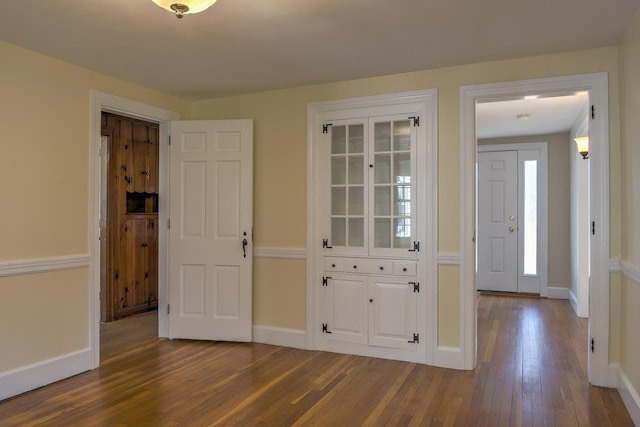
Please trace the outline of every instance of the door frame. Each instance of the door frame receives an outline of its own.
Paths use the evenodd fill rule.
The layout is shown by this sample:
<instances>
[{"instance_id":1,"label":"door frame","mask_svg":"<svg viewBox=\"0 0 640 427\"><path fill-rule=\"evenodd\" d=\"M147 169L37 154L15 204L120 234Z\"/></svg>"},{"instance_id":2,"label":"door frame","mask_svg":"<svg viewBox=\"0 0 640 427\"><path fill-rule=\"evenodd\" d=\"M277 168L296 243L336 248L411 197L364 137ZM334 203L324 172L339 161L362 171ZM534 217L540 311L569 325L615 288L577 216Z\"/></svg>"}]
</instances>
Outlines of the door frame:
<instances>
[{"instance_id":1,"label":"door frame","mask_svg":"<svg viewBox=\"0 0 640 427\"><path fill-rule=\"evenodd\" d=\"M616 386L616 372L609 365L609 244L610 237L609 166L609 128L608 73L597 73L460 87L460 175L461 183L460 206L460 246L461 254L460 275L461 285L460 296L461 316L460 333L464 367L471 370L475 367L477 359L477 337L476 328L477 320L475 282L475 214L467 214L475 211L475 159L477 146L476 137L476 101L484 101L512 99L516 97L534 94L545 95L563 94L588 91L590 103L596 110L590 122L590 179L592 184L590 190L590 218L595 222L598 232L591 236L591 260L589 334L596 344L593 352L589 351L588 376L590 383L600 386L612 387Z\"/></svg>"},{"instance_id":2,"label":"door frame","mask_svg":"<svg viewBox=\"0 0 640 427\"><path fill-rule=\"evenodd\" d=\"M165 195L159 198L158 215L159 224L167 224L168 216L168 200L169 122L180 119L179 113L95 90L90 90L89 139L89 181L88 234L90 255L88 305L88 339L92 355L92 369L100 366L100 261L101 257L100 242L100 182L101 164L100 153L101 131L101 115L103 111L159 123L159 194ZM168 303L168 227L160 227L158 233L158 263L159 267L158 276L158 336L168 337L168 317L166 308Z\"/></svg>"},{"instance_id":3,"label":"door frame","mask_svg":"<svg viewBox=\"0 0 640 427\"><path fill-rule=\"evenodd\" d=\"M517 187L518 195L518 216L522 217L522 210L523 196L521 191L521 164L520 151L540 150L540 161L538 169L538 214L540 219L538 232L539 282L538 290L541 297L548 297L548 151L546 142L528 142L525 143L477 145L477 152L518 151L517 169L518 183ZM517 261L518 279L518 292L520 292L519 286L521 277L521 265L522 261L520 257L522 245L521 233L519 226L518 235L518 257Z\"/></svg>"}]
</instances>

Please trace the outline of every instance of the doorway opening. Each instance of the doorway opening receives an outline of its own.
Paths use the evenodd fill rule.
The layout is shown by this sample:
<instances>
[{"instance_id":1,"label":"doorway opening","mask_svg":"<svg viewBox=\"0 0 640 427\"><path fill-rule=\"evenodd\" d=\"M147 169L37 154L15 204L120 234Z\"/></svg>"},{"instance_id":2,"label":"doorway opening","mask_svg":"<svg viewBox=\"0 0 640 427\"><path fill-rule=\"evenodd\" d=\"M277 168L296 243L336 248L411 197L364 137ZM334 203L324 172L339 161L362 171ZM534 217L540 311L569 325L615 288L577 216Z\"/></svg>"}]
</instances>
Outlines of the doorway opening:
<instances>
[{"instance_id":1,"label":"doorway opening","mask_svg":"<svg viewBox=\"0 0 640 427\"><path fill-rule=\"evenodd\" d=\"M477 359L477 339L475 254L476 222L475 207L476 199L475 164L477 149L476 121L477 105L484 102L510 100L533 95L542 98L584 93L588 93L588 129L590 142L588 175L589 223L591 227L589 237L589 344L601 343L590 347L588 364L589 380L592 384L611 387L615 385L616 378L609 368L608 352L609 330L609 178L608 79L606 73L591 74L462 87L461 92L461 171L462 177L461 212L473 212L472 216L461 214L461 305L462 309L461 339L464 363L469 370L475 367Z\"/></svg>"}]
</instances>

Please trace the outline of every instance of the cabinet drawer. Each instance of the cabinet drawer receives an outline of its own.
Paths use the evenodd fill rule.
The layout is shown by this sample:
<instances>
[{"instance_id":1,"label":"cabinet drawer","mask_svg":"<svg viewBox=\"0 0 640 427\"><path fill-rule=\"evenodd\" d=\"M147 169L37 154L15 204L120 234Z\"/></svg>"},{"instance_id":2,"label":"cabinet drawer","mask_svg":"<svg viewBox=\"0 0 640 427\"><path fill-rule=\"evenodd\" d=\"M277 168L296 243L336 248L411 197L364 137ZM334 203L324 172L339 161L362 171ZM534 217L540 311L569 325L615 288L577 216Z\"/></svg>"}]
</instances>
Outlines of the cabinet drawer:
<instances>
[{"instance_id":1,"label":"cabinet drawer","mask_svg":"<svg viewBox=\"0 0 640 427\"><path fill-rule=\"evenodd\" d=\"M391 274L393 269L391 261L361 259L360 259L345 259L345 272L369 274L385 274L383 275Z\"/></svg>"},{"instance_id":2,"label":"cabinet drawer","mask_svg":"<svg viewBox=\"0 0 640 427\"><path fill-rule=\"evenodd\" d=\"M344 271L344 259L338 258L325 258L325 271L333 271L340 272Z\"/></svg>"},{"instance_id":3,"label":"cabinet drawer","mask_svg":"<svg viewBox=\"0 0 640 427\"><path fill-rule=\"evenodd\" d=\"M411 276L415 276L417 272L417 264L414 262L393 262L393 275Z\"/></svg>"}]
</instances>

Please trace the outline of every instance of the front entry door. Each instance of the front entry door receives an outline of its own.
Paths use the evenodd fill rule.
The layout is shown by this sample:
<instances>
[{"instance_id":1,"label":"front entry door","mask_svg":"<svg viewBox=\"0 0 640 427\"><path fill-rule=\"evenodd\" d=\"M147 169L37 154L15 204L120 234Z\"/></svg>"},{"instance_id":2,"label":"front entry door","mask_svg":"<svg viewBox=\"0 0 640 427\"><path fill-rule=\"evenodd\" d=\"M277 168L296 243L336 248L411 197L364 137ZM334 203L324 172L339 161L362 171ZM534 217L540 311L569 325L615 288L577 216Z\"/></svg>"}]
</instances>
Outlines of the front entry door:
<instances>
[{"instance_id":1,"label":"front entry door","mask_svg":"<svg viewBox=\"0 0 640 427\"><path fill-rule=\"evenodd\" d=\"M226 120L222 121L180 121L171 123L170 171L169 292L169 337L212 340L252 341L252 240L253 124L252 120Z\"/></svg>"},{"instance_id":2,"label":"front entry door","mask_svg":"<svg viewBox=\"0 0 640 427\"><path fill-rule=\"evenodd\" d=\"M517 228L518 198L517 194L518 158L517 151L500 151L498 152L478 152L478 160L477 233L478 237L477 250L477 289L482 290L518 292L518 235Z\"/></svg>"}]
</instances>

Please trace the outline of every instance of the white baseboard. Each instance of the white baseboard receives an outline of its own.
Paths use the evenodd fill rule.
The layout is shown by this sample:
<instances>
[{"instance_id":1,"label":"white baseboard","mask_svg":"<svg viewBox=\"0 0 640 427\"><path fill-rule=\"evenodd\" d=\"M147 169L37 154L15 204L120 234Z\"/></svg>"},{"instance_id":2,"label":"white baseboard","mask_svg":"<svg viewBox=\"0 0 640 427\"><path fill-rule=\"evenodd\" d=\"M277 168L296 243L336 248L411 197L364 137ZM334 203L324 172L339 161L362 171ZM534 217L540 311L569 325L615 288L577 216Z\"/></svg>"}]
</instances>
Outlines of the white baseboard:
<instances>
[{"instance_id":1,"label":"white baseboard","mask_svg":"<svg viewBox=\"0 0 640 427\"><path fill-rule=\"evenodd\" d=\"M454 369L464 369L463 356L461 348L455 347L438 346L434 353L433 365L438 367Z\"/></svg>"},{"instance_id":2,"label":"white baseboard","mask_svg":"<svg viewBox=\"0 0 640 427\"><path fill-rule=\"evenodd\" d=\"M551 299L569 299L570 295L570 290L569 288L561 287L548 287L547 290L548 290L547 297Z\"/></svg>"},{"instance_id":3,"label":"white baseboard","mask_svg":"<svg viewBox=\"0 0 640 427\"><path fill-rule=\"evenodd\" d=\"M617 370L618 376L618 383L617 388L635 425L640 426L640 395L628 378L620 366L619 365Z\"/></svg>"},{"instance_id":4,"label":"white baseboard","mask_svg":"<svg viewBox=\"0 0 640 427\"><path fill-rule=\"evenodd\" d=\"M272 327L269 326L253 325L253 342L302 349L307 349L306 338L306 330L301 330Z\"/></svg>"},{"instance_id":5,"label":"white baseboard","mask_svg":"<svg viewBox=\"0 0 640 427\"><path fill-rule=\"evenodd\" d=\"M578 315L578 307L577 298L576 296L570 288L569 291L569 301L573 310L576 315Z\"/></svg>"},{"instance_id":6,"label":"white baseboard","mask_svg":"<svg viewBox=\"0 0 640 427\"><path fill-rule=\"evenodd\" d=\"M37 363L0 373L0 401L7 398L38 388L75 375L92 369L92 354L91 349L87 348L82 350L57 357Z\"/></svg>"}]
</instances>

